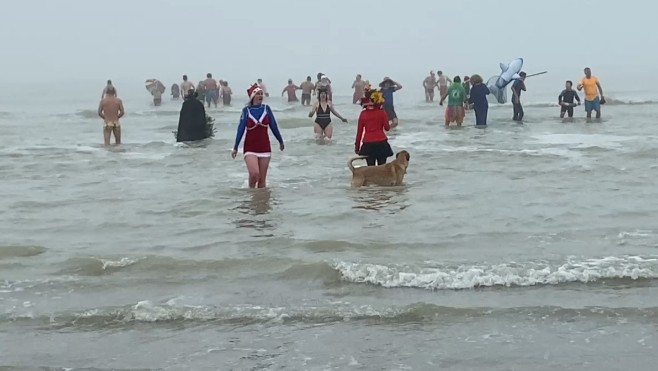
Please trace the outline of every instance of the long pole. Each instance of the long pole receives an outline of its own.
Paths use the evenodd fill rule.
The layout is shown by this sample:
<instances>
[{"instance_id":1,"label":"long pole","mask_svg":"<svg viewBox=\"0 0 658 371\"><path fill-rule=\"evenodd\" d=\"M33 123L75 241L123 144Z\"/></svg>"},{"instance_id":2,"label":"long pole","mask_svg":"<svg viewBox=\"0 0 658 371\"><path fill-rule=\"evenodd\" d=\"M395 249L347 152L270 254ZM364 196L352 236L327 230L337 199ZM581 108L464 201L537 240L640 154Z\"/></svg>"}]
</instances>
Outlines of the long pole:
<instances>
[{"instance_id":1,"label":"long pole","mask_svg":"<svg viewBox=\"0 0 658 371\"><path fill-rule=\"evenodd\" d=\"M545 74L549 71L545 71L541 72L528 75L526 75L526 79L528 77L531 77L539 75Z\"/></svg>"}]
</instances>

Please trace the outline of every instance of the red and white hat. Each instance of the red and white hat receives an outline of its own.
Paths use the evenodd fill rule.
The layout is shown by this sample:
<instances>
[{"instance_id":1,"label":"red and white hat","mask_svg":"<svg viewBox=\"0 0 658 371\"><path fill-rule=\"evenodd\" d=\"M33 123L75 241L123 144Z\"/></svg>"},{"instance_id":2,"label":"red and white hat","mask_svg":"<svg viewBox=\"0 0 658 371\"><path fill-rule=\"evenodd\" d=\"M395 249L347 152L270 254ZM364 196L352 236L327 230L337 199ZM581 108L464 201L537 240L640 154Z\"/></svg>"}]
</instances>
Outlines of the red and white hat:
<instances>
[{"instance_id":1,"label":"red and white hat","mask_svg":"<svg viewBox=\"0 0 658 371\"><path fill-rule=\"evenodd\" d=\"M253 99L258 92L262 92L263 91L261 87L256 83L254 83L247 91L249 98L249 99Z\"/></svg>"}]
</instances>

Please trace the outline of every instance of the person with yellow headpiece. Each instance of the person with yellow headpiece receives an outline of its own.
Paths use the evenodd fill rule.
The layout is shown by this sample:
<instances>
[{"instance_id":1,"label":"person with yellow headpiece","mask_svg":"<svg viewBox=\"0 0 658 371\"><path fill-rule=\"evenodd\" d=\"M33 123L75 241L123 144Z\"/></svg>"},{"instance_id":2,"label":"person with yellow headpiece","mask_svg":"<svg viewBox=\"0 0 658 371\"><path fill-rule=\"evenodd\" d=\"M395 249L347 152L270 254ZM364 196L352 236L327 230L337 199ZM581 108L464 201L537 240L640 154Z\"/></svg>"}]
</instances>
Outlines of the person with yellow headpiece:
<instances>
[{"instance_id":1,"label":"person with yellow headpiece","mask_svg":"<svg viewBox=\"0 0 658 371\"><path fill-rule=\"evenodd\" d=\"M386 163L388 157L393 156L393 152L388 142L388 138L386 134L391 128L388 115L383 108L385 102L383 94L381 90L374 90L368 84L364 92L364 96L360 101L363 108L359 117L355 145L355 153L362 156L366 156L366 161L368 166L382 165Z\"/></svg>"}]
</instances>

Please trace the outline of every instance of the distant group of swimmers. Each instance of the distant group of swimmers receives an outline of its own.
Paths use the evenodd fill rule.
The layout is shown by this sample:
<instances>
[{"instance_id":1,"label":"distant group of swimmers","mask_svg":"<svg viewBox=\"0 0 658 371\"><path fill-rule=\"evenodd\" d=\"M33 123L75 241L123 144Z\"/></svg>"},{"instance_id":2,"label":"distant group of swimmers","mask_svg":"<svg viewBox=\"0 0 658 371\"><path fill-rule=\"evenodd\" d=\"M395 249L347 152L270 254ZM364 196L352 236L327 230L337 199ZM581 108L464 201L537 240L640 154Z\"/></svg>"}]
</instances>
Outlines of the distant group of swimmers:
<instances>
[{"instance_id":1,"label":"distant group of swimmers","mask_svg":"<svg viewBox=\"0 0 658 371\"><path fill-rule=\"evenodd\" d=\"M387 158L393 155L386 133L398 125L398 120L394 105L394 93L401 89L402 85L388 77L384 78L378 89L373 87L358 74L352 86L354 90L353 103L361 105L362 109L359 115L355 143L355 153L364 156L369 167L386 163ZM269 129L279 142L280 151L285 149L284 142L271 108L262 101L269 95L260 78L247 91L249 102L242 110L232 153L233 159L237 156L238 148L244 136L243 155L249 175L249 187L266 187L266 178L271 156ZM445 126L455 122L461 126L467 109L473 109L477 126L487 126L488 103L487 96L490 92L480 75L465 76L463 83L459 75L450 80L439 71L439 80L435 79L432 72L423 82L427 102L433 102L434 88L438 86L441 106L447 98L448 104L445 110ZM206 117L203 102L217 104L218 97L229 95L223 102L229 105L231 92L227 82L220 80L219 85L213 85L212 75L208 74L203 84L205 94L202 98L195 86L184 76L179 92L186 92L180 117L177 141L181 142L198 140L207 137L205 133ZM309 105L312 94L319 98L312 106L309 117L315 116L314 125L315 138L332 141L331 113L346 123L348 121L335 110L332 104L331 79L319 72L317 83L311 83L310 76L298 87L290 79L282 94L288 92L288 102L297 102L295 90L302 90L302 105ZM115 88L110 81L104 89L97 113L104 121L103 129L105 146L110 144L110 138L114 133L116 145L121 143L121 126L119 120L126 114L122 102L118 97ZM605 101L598 77L591 75L591 68L584 68L585 75L578 84L577 90L585 90L584 104L588 119L595 110L596 118L601 118L601 106ZM572 89L572 81L567 81L564 90L559 94L560 117L573 117L573 107L581 103L578 93ZM526 73L520 72L520 78L512 83L513 120L521 121L524 114L520 99L522 91L526 91L525 83ZM221 91L220 86L229 89ZM172 89L172 97L177 97Z\"/></svg>"},{"instance_id":2,"label":"distant group of swimmers","mask_svg":"<svg viewBox=\"0 0 658 371\"><path fill-rule=\"evenodd\" d=\"M430 75L424 79L422 84L425 91L426 102L432 102L434 98L434 89L438 87L440 95L440 105L443 105L444 100L448 98L448 106L445 111L445 125L455 122L461 127L467 109L474 107L476 119L476 126L487 126L488 105L487 96L491 93L479 75L465 76L463 84L458 76L453 79L444 76L442 71L438 71L438 79L431 70ZM601 105L606 103L599 79L591 74L591 70L588 66L584 71L585 76L581 79L577 87L578 91L584 90L585 95L584 101L587 118L591 118L592 112L596 111L596 118L601 118ZM582 103L578 94L573 88L573 82L569 80L565 82L565 88L558 97L558 104L560 108L560 118L564 118L565 114L572 119L574 107ZM511 86L512 96L513 115L512 119L519 122L523 120L524 112L521 102L521 93L526 90L525 80L527 75L524 71L519 73L520 78L514 81Z\"/></svg>"}]
</instances>

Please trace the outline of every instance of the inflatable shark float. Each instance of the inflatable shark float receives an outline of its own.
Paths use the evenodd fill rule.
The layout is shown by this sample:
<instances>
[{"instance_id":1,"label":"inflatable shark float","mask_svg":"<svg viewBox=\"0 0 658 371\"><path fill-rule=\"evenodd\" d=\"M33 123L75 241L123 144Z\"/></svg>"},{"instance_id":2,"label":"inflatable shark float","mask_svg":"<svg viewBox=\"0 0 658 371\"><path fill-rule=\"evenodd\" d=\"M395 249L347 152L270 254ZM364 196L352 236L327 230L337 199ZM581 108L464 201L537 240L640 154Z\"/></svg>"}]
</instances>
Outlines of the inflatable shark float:
<instances>
[{"instance_id":1,"label":"inflatable shark float","mask_svg":"<svg viewBox=\"0 0 658 371\"><path fill-rule=\"evenodd\" d=\"M501 73L499 76L494 76L487 81L487 86L490 90L491 96L495 98L497 103L502 104L507 103L507 95L506 88L513 80L520 79L519 73L523 66L523 58L516 58L508 64L500 63Z\"/></svg>"}]
</instances>

